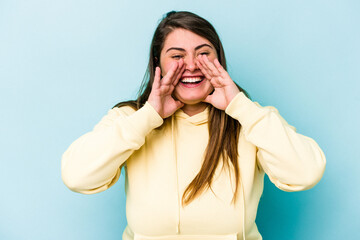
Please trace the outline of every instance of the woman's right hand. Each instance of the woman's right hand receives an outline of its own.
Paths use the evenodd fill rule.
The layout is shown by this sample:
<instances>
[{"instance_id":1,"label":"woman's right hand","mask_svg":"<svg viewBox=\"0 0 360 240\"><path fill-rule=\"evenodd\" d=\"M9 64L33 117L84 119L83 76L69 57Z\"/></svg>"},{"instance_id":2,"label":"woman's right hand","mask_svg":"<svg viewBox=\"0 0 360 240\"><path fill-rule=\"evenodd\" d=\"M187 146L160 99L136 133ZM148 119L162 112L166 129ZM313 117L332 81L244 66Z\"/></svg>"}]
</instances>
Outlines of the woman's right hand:
<instances>
[{"instance_id":1,"label":"woman's right hand","mask_svg":"<svg viewBox=\"0 0 360 240\"><path fill-rule=\"evenodd\" d=\"M181 101L175 100L172 96L173 91L175 88L185 69L185 64L181 58L178 62L174 62L165 76L161 80L161 71L160 67L156 67L155 72L154 80L151 92L148 99L148 103L155 109L162 118L166 118L172 115L175 111L184 106L185 105Z\"/></svg>"}]
</instances>

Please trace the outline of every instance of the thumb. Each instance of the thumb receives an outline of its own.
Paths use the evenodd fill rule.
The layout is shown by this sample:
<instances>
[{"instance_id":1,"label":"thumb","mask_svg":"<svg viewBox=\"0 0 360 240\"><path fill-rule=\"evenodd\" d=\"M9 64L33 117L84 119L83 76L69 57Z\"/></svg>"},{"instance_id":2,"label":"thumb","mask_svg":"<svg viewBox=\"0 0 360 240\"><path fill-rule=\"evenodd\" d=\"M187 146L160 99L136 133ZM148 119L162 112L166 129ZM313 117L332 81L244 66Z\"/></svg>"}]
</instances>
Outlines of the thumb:
<instances>
[{"instance_id":1,"label":"thumb","mask_svg":"<svg viewBox=\"0 0 360 240\"><path fill-rule=\"evenodd\" d=\"M175 100L176 109L178 109L184 106L184 103L178 100L176 102Z\"/></svg>"},{"instance_id":2,"label":"thumb","mask_svg":"<svg viewBox=\"0 0 360 240\"><path fill-rule=\"evenodd\" d=\"M212 95L209 95L202 101L210 104L212 104L213 96Z\"/></svg>"}]
</instances>

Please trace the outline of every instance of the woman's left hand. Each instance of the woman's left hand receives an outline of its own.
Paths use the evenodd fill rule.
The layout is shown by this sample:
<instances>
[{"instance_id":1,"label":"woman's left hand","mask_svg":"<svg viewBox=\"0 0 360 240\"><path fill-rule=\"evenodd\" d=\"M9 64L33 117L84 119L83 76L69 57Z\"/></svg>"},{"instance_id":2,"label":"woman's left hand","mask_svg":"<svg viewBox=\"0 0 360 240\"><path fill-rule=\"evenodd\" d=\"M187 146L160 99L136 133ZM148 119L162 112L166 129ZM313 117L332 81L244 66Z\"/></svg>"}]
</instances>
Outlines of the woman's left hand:
<instances>
[{"instance_id":1,"label":"woman's left hand","mask_svg":"<svg viewBox=\"0 0 360 240\"><path fill-rule=\"evenodd\" d=\"M206 55L201 55L197 58L196 62L201 71L210 82L214 88L214 92L206 97L203 101L209 103L218 109L225 110L228 105L231 101L240 91L225 69L224 69L216 58L213 63L208 59Z\"/></svg>"}]
</instances>

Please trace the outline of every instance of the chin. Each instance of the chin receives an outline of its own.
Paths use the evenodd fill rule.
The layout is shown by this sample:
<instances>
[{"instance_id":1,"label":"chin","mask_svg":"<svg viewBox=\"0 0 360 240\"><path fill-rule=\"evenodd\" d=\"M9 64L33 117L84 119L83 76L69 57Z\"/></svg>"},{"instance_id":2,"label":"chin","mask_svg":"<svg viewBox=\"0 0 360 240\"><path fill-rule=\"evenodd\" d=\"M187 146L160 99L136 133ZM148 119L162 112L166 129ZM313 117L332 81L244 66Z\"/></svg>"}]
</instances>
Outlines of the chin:
<instances>
[{"instance_id":1,"label":"chin","mask_svg":"<svg viewBox=\"0 0 360 240\"><path fill-rule=\"evenodd\" d=\"M211 87L200 89L188 89L181 87L177 87L174 92L174 97L185 104L193 105L196 104L203 102L203 101L213 90L213 88Z\"/></svg>"},{"instance_id":2,"label":"chin","mask_svg":"<svg viewBox=\"0 0 360 240\"><path fill-rule=\"evenodd\" d=\"M203 102L203 100L207 97L210 92L208 93L204 94L179 94L175 93L174 95L176 98L177 99L185 104L193 105L196 104Z\"/></svg>"},{"instance_id":3,"label":"chin","mask_svg":"<svg viewBox=\"0 0 360 240\"><path fill-rule=\"evenodd\" d=\"M200 103L202 103L204 99L179 99L180 101L187 105L194 105Z\"/></svg>"}]
</instances>

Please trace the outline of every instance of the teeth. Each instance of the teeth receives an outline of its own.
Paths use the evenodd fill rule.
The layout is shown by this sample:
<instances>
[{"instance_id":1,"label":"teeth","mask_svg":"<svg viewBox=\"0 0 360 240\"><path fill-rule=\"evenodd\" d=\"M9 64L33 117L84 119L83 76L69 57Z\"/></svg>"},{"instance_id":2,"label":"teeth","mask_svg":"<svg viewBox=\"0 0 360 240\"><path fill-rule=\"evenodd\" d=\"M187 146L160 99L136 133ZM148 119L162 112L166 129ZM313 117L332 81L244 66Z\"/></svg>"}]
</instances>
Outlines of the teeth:
<instances>
[{"instance_id":1,"label":"teeth","mask_svg":"<svg viewBox=\"0 0 360 240\"><path fill-rule=\"evenodd\" d=\"M182 77L181 82L188 83L192 83L197 82L202 80L202 78L200 77L186 77L188 78L183 78Z\"/></svg>"}]
</instances>

